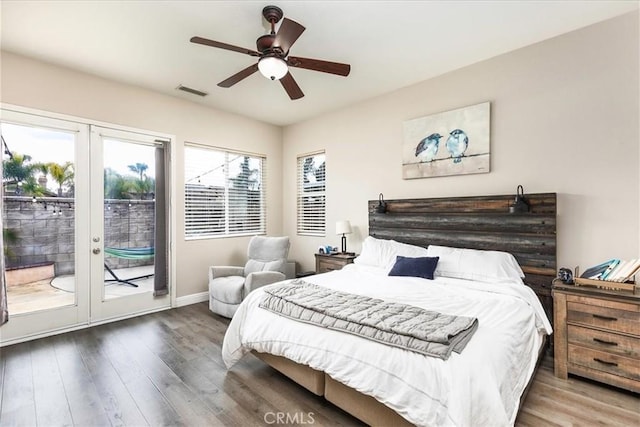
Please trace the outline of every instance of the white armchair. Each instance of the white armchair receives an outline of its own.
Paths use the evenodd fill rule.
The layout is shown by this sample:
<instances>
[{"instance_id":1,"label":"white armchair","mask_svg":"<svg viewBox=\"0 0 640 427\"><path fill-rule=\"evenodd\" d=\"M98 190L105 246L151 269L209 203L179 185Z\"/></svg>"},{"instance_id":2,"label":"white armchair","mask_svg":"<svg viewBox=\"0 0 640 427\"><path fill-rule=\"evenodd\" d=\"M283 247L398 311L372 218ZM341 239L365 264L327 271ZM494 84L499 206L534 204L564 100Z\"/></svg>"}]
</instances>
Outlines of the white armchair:
<instances>
[{"instance_id":1,"label":"white armchair","mask_svg":"<svg viewBox=\"0 0 640 427\"><path fill-rule=\"evenodd\" d=\"M286 279L285 273L288 265L287 258L290 245L289 237L275 237L255 236L249 241L248 252L248 260L244 267L226 266L210 266L209 271L209 306L210 310L222 316L231 318L244 298L256 288Z\"/></svg>"}]
</instances>

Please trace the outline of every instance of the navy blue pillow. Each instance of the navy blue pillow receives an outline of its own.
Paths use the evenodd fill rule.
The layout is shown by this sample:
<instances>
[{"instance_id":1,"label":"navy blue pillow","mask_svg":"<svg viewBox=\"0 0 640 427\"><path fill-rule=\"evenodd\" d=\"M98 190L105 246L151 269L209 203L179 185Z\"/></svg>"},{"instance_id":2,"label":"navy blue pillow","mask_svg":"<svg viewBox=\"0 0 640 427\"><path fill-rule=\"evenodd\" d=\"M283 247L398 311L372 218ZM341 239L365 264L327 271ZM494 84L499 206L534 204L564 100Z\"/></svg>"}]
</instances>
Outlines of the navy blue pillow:
<instances>
[{"instance_id":1,"label":"navy blue pillow","mask_svg":"<svg viewBox=\"0 0 640 427\"><path fill-rule=\"evenodd\" d=\"M422 257L414 258L399 256L397 256L395 264L388 275L391 276L400 276L419 277L432 280L434 279L434 272L440 257Z\"/></svg>"}]
</instances>

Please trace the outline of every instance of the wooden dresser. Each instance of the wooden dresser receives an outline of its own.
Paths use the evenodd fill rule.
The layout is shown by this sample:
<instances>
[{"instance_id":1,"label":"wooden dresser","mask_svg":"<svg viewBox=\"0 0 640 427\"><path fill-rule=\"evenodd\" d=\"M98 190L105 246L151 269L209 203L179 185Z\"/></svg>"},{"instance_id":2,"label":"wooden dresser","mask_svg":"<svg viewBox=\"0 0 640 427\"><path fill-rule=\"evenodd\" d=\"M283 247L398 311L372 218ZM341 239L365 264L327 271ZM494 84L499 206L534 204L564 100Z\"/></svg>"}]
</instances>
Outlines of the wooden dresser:
<instances>
[{"instance_id":1,"label":"wooden dresser","mask_svg":"<svg viewBox=\"0 0 640 427\"><path fill-rule=\"evenodd\" d=\"M569 373L581 376L640 393L640 294L636 288L636 292L608 290L590 287L559 284L553 286L554 310L554 370L557 377L567 379Z\"/></svg>"},{"instance_id":2,"label":"wooden dresser","mask_svg":"<svg viewBox=\"0 0 640 427\"><path fill-rule=\"evenodd\" d=\"M338 254L331 255L323 254L315 254L316 260L316 274L324 273L335 270L340 270L346 265L352 263L356 257L356 255Z\"/></svg>"}]
</instances>

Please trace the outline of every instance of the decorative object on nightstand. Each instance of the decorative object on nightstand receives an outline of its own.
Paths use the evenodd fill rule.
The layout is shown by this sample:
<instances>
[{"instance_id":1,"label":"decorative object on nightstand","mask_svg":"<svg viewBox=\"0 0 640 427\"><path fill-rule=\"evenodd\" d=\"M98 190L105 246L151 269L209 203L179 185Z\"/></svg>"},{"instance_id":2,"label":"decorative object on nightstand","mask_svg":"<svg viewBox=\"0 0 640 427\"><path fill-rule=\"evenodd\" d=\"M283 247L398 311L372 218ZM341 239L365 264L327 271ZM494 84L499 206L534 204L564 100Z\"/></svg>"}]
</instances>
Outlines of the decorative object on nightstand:
<instances>
[{"instance_id":1,"label":"decorative object on nightstand","mask_svg":"<svg viewBox=\"0 0 640 427\"><path fill-rule=\"evenodd\" d=\"M341 243L342 241L341 252L343 254L347 254L346 249L346 234L351 234L352 232L351 226L349 220L343 220L336 222L336 234L338 235L342 234Z\"/></svg>"},{"instance_id":2,"label":"decorative object on nightstand","mask_svg":"<svg viewBox=\"0 0 640 427\"><path fill-rule=\"evenodd\" d=\"M554 307L554 370L557 377L567 379L570 373L640 393L640 294L637 290L633 291L615 290L556 283L553 287Z\"/></svg>"},{"instance_id":3,"label":"decorative object on nightstand","mask_svg":"<svg viewBox=\"0 0 640 427\"><path fill-rule=\"evenodd\" d=\"M354 259L356 258L356 254L336 254L332 255L328 254L315 254L316 260L316 274L325 273L331 271L338 270L342 269L345 265L353 263Z\"/></svg>"}]
</instances>

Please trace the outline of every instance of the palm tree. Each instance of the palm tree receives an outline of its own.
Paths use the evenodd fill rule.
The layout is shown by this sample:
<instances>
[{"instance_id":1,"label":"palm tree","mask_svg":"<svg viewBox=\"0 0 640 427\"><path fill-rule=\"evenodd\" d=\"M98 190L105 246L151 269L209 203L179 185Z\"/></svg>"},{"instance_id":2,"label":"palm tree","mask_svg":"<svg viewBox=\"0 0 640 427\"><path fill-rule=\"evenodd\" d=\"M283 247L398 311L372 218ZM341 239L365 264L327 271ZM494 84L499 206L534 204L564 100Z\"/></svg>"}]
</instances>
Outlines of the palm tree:
<instances>
[{"instance_id":1,"label":"palm tree","mask_svg":"<svg viewBox=\"0 0 640 427\"><path fill-rule=\"evenodd\" d=\"M155 180L146 176L141 180L137 180L133 185L135 189L139 196L140 200L144 200L146 196L152 192L155 187Z\"/></svg>"},{"instance_id":2,"label":"palm tree","mask_svg":"<svg viewBox=\"0 0 640 427\"><path fill-rule=\"evenodd\" d=\"M65 162L63 165L53 162L47 164L49 173L53 179L58 185L58 197L62 197L63 190L63 186L68 183L73 184L74 174L73 167L73 163L69 162Z\"/></svg>"},{"instance_id":3,"label":"palm tree","mask_svg":"<svg viewBox=\"0 0 640 427\"><path fill-rule=\"evenodd\" d=\"M33 176L29 176L26 180L20 183L21 193L25 195L36 196L41 196L45 195L45 188L39 184Z\"/></svg>"},{"instance_id":4,"label":"palm tree","mask_svg":"<svg viewBox=\"0 0 640 427\"><path fill-rule=\"evenodd\" d=\"M140 200L143 200L145 196L151 191L153 180L146 176L145 172L148 168L148 165L144 163L137 163L134 165L128 165L128 168L133 172L138 173L139 177L134 185L135 189L139 196Z\"/></svg>"},{"instance_id":5,"label":"palm tree","mask_svg":"<svg viewBox=\"0 0 640 427\"><path fill-rule=\"evenodd\" d=\"M144 174L147 169L148 169L148 165L143 163L137 163L134 165L128 165L128 167L131 171L139 174L139 181L143 181Z\"/></svg>"},{"instance_id":6,"label":"palm tree","mask_svg":"<svg viewBox=\"0 0 640 427\"><path fill-rule=\"evenodd\" d=\"M33 174L35 165L29 163L33 157L17 153L13 153L12 157L8 160L3 160L3 184L6 186L5 189L11 185L14 186L16 193L21 191L20 189L23 183L27 181Z\"/></svg>"},{"instance_id":7,"label":"palm tree","mask_svg":"<svg viewBox=\"0 0 640 427\"><path fill-rule=\"evenodd\" d=\"M106 168L104 171L104 197L107 199L131 199L130 192L131 191L134 183L129 180L110 168Z\"/></svg>"}]
</instances>

